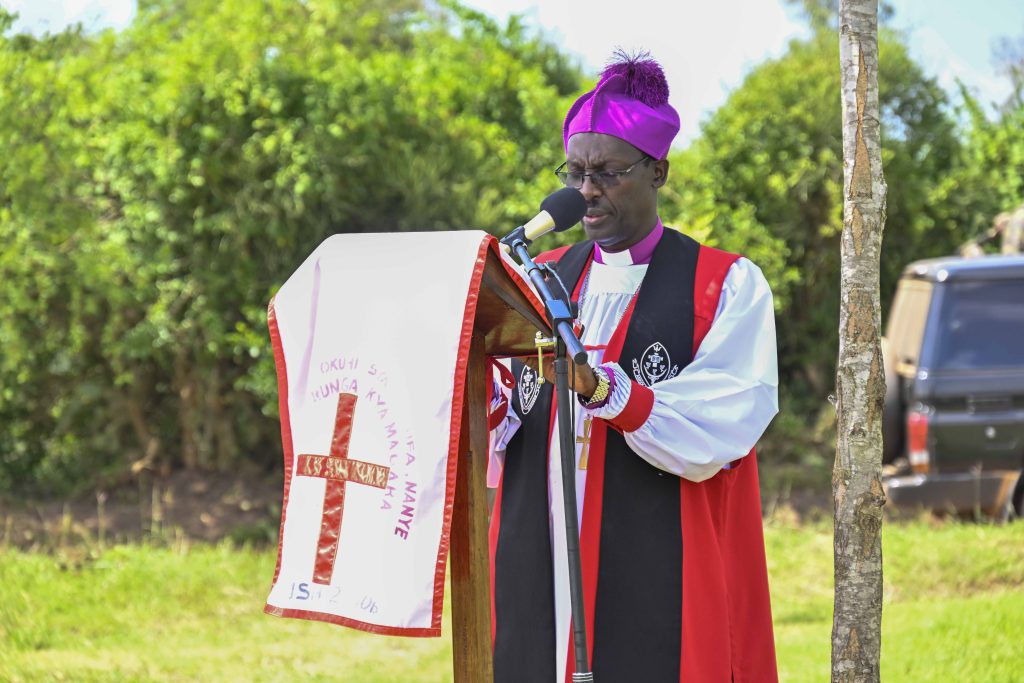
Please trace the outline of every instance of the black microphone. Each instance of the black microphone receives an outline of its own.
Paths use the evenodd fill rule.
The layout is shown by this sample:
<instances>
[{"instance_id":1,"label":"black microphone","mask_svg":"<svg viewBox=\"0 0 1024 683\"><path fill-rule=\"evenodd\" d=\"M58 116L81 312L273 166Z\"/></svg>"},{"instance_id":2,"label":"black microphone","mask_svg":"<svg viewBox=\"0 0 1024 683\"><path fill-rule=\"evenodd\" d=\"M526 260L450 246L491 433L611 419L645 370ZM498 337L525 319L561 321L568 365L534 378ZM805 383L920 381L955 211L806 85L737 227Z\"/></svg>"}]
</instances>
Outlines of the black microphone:
<instances>
[{"instance_id":1,"label":"black microphone","mask_svg":"<svg viewBox=\"0 0 1024 683\"><path fill-rule=\"evenodd\" d=\"M540 205L540 212L528 222L500 240L507 250L516 240L522 240L529 244L539 237L552 231L558 232L565 231L581 221L587 210L586 200L578 189L566 187L548 196Z\"/></svg>"}]
</instances>

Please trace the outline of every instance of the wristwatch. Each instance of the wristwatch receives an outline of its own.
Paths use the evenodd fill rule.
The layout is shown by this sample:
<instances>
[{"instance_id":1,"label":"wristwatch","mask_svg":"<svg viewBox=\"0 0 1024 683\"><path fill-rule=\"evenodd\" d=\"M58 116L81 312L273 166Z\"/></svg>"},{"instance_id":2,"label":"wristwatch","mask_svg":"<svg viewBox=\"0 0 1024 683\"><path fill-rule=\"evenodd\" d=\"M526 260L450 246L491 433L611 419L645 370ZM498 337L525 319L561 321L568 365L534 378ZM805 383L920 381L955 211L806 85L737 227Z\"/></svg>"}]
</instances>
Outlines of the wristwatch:
<instances>
[{"instance_id":1,"label":"wristwatch","mask_svg":"<svg viewBox=\"0 0 1024 683\"><path fill-rule=\"evenodd\" d=\"M583 400L581 396L581 404L585 407L594 407L598 404L601 404L607 400L611 386L611 378L608 371L602 367L599 366L591 369L597 379L597 385L593 393L589 399Z\"/></svg>"}]
</instances>

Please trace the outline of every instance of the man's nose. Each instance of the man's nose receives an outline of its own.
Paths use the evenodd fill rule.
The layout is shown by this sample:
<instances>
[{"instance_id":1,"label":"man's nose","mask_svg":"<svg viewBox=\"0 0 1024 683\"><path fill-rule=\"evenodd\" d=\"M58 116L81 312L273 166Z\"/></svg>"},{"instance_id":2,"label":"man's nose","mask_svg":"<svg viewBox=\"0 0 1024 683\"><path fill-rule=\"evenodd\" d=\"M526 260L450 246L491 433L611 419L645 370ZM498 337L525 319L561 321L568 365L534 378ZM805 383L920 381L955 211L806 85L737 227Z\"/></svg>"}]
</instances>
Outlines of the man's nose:
<instances>
[{"instance_id":1,"label":"man's nose","mask_svg":"<svg viewBox=\"0 0 1024 683\"><path fill-rule=\"evenodd\" d=\"M593 181L592 175L585 175L579 190L589 204L594 199L600 195L602 191L601 187Z\"/></svg>"}]
</instances>

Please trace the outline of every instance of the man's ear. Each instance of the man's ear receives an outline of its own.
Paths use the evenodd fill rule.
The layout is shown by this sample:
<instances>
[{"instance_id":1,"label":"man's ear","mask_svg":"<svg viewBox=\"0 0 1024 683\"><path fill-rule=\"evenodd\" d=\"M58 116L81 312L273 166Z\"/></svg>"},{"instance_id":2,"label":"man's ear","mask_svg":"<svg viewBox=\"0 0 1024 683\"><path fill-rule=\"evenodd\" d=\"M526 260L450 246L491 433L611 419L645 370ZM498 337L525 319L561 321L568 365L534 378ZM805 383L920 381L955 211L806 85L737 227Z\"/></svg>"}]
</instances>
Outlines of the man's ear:
<instances>
[{"instance_id":1,"label":"man's ear","mask_svg":"<svg viewBox=\"0 0 1024 683\"><path fill-rule=\"evenodd\" d=\"M656 160L654 165L653 186L655 188L661 188L667 181L670 163L667 159Z\"/></svg>"}]
</instances>

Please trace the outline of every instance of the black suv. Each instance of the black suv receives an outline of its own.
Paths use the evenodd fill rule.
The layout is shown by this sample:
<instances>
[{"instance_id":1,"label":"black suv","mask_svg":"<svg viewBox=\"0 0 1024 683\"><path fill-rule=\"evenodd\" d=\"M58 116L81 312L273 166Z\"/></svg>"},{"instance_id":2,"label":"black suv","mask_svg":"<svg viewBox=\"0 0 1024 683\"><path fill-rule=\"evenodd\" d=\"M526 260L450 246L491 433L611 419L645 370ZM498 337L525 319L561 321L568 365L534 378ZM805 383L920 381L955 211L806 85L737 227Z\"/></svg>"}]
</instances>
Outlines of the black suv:
<instances>
[{"instance_id":1,"label":"black suv","mask_svg":"<svg viewBox=\"0 0 1024 683\"><path fill-rule=\"evenodd\" d=\"M898 284L883 344L887 389L883 426L886 491L891 504L954 511L961 514L982 513L1001 518L1024 515L1024 340L1024 256L987 256L978 258L949 258L920 261L907 265Z\"/></svg>"}]
</instances>

